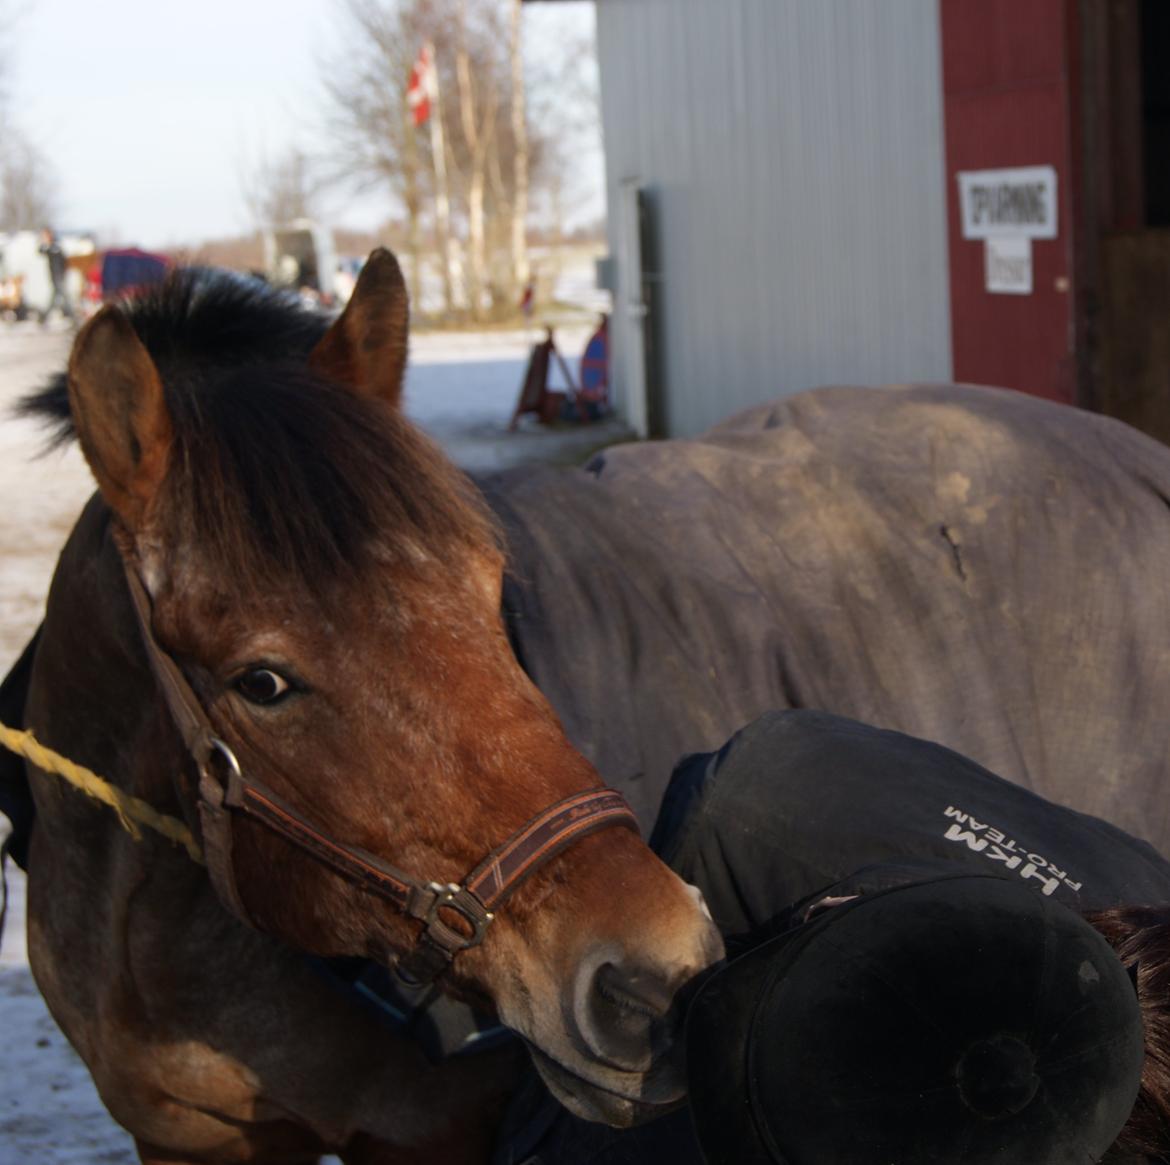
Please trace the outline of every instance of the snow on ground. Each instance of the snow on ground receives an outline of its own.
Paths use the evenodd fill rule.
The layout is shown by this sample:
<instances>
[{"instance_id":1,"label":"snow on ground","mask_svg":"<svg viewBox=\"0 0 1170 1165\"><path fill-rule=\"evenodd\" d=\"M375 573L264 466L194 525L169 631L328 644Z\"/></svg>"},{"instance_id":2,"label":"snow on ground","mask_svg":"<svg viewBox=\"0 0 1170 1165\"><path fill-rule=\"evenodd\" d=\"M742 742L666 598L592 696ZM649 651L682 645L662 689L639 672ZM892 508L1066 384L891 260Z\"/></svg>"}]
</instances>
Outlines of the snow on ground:
<instances>
[{"instance_id":1,"label":"snow on ground","mask_svg":"<svg viewBox=\"0 0 1170 1165\"><path fill-rule=\"evenodd\" d=\"M9 867L9 915L0 951L0 1165L133 1165L137 1160L129 1137L106 1115L85 1069L49 1017L29 972L24 941L24 881ZM74 446L37 459L44 435L34 423L10 417L12 402L64 365L71 336L64 330L43 331L32 324L0 324L0 605L0 676L8 669L38 623L57 554L93 485L83 460ZM531 345L542 334L536 329L526 333L426 334L414 340L404 402L408 414L440 441L460 464L471 470L489 470L520 462L568 458L626 434L616 423L552 432L525 423L516 434L506 433ZM557 331L558 345L574 370L589 329L581 325Z\"/></svg>"},{"instance_id":2,"label":"snow on ground","mask_svg":"<svg viewBox=\"0 0 1170 1165\"><path fill-rule=\"evenodd\" d=\"M522 463L549 460L580 460L589 450L630 436L623 424L611 419L595 424L549 430L539 425L532 416L524 416L515 433L506 432L525 372L531 344L545 337L541 328L520 332L480 333L425 333L413 339L405 392L405 412L437 439L457 462L470 472L487 472ZM577 380L580 355L591 331L591 324L557 327L554 338L572 377ZM565 376L555 359L550 363L549 388L564 391Z\"/></svg>"}]
</instances>

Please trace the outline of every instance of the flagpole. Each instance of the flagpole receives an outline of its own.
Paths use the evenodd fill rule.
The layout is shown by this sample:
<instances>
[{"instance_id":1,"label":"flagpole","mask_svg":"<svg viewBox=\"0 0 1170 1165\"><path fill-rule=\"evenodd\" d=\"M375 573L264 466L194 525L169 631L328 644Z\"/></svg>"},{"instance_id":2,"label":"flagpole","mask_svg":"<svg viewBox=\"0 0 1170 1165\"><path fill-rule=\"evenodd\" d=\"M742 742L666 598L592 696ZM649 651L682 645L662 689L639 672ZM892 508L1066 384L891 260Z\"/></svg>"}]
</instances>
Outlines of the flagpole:
<instances>
[{"instance_id":1,"label":"flagpole","mask_svg":"<svg viewBox=\"0 0 1170 1165\"><path fill-rule=\"evenodd\" d=\"M431 111L431 142L436 191L435 213L437 241L440 253L440 263L446 309L449 314L453 306L453 290L451 272L450 237L450 207L445 150L445 139L442 121L438 75L434 45L429 40L424 47L428 62L427 89L433 107Z\"/></svg>"}]
</instances>

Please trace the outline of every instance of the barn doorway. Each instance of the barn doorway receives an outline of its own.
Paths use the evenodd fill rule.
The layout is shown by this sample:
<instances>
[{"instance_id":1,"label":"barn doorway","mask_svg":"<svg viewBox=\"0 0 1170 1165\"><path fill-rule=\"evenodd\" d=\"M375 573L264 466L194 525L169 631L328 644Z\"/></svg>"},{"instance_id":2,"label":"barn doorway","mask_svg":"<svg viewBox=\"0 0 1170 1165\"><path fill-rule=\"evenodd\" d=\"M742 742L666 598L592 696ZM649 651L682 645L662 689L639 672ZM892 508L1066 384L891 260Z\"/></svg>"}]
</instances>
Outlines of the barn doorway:
<instances>
[{"instance_id":1,"label":"barn doorway","mask_svg":"<svg viewBox=\"0 0 1170 1165\"><path fill-rule=\"evenodd\" d=\"M1170 5L1163 0L1082 0L1084 63L1085 222L1088 268L1084 273L1084 320L1089 353L1084 396L1097 408L1170 444Z\"/></svg>"}]
</instances>

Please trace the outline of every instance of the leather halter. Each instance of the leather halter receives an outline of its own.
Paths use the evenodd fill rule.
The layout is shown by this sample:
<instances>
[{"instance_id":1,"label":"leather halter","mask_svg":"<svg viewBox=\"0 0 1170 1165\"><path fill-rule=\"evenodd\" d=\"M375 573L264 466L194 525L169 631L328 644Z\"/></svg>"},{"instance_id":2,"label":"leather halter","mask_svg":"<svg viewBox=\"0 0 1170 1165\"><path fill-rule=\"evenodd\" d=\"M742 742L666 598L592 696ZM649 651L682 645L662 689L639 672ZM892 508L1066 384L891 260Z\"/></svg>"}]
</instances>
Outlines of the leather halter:
<instances>
[{"instance_id":1,"label":"leather halter","mask_svg":"<svg viewBox=\"0 0 1170 1165\"><path fill-rule=\"evenodd\" d=\"M414 948L396 962L395 972L412 987L429 984L447 969L457 953L480 944L497 911L521 884L547 862L584 837L613 825L638 830L636 818L618 790L597 787L575 793L542 810L480 861L458 884L418 879L361 848L343 843L320 831L265 784L244 775L233 751L215 732L199 700L174 660L158 645L151 627L151 602L138 575L123 554L122 560L133 606L153 672L163 690L170 712L198 771L198 810L205 860L214 889L223 904L245 924L261 930L246 908L237 887L232 856L234 813L256 820L302 851L423 924Z\"/></svg>"}]
</instances>

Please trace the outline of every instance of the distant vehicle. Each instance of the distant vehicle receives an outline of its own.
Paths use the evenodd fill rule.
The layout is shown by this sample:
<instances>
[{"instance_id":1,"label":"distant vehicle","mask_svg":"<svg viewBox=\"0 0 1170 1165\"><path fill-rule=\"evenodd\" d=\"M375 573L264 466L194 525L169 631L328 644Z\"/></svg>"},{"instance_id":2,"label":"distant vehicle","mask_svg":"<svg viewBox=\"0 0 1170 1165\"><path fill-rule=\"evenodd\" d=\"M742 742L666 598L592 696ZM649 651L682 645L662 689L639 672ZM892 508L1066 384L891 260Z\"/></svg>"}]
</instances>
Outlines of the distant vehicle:
<instances>
[{"instance_id":1,"label":"distant vehicle","mask_svg":"<svg viewBox=\"0 0 1170 1165\"><path fill-rule=\"evenodd\" d=\"M336 279L337 263L331 231L307 219L298 219L284 225L273 227L263 233L264 258L267 277L273 285L294 290L309 300L327 307L334 305L337 296Z\"/></svg>"},{"instance_id":2,"label":"distant vehicle","mask_svg":"<svg viewBox=\"0 0 1170 1165\"><path fill-rule=\"evenodd\" d=\"M52 301L52 284L47 260L40 251L41 231L23 230L14 232L0 232L0 310L9 311L19 319L45 312ZM57 238L66 257L66 292L75 304L82 301L85 268L89 266L96 251L94 240L88 236L75 234L61 234Z\"/></svg>"},{"instance_id":3,"label":"distant vehicle","mask_svg":"<svg viewBox=\"0 0 1170 1165\"><path fill-rule=\"evenodd\" d=\"M365 257L347 256L338 259L334 283L334 293L337 306L342 307L348 302L365 261Z\"/></svg>"}]
</instances>

